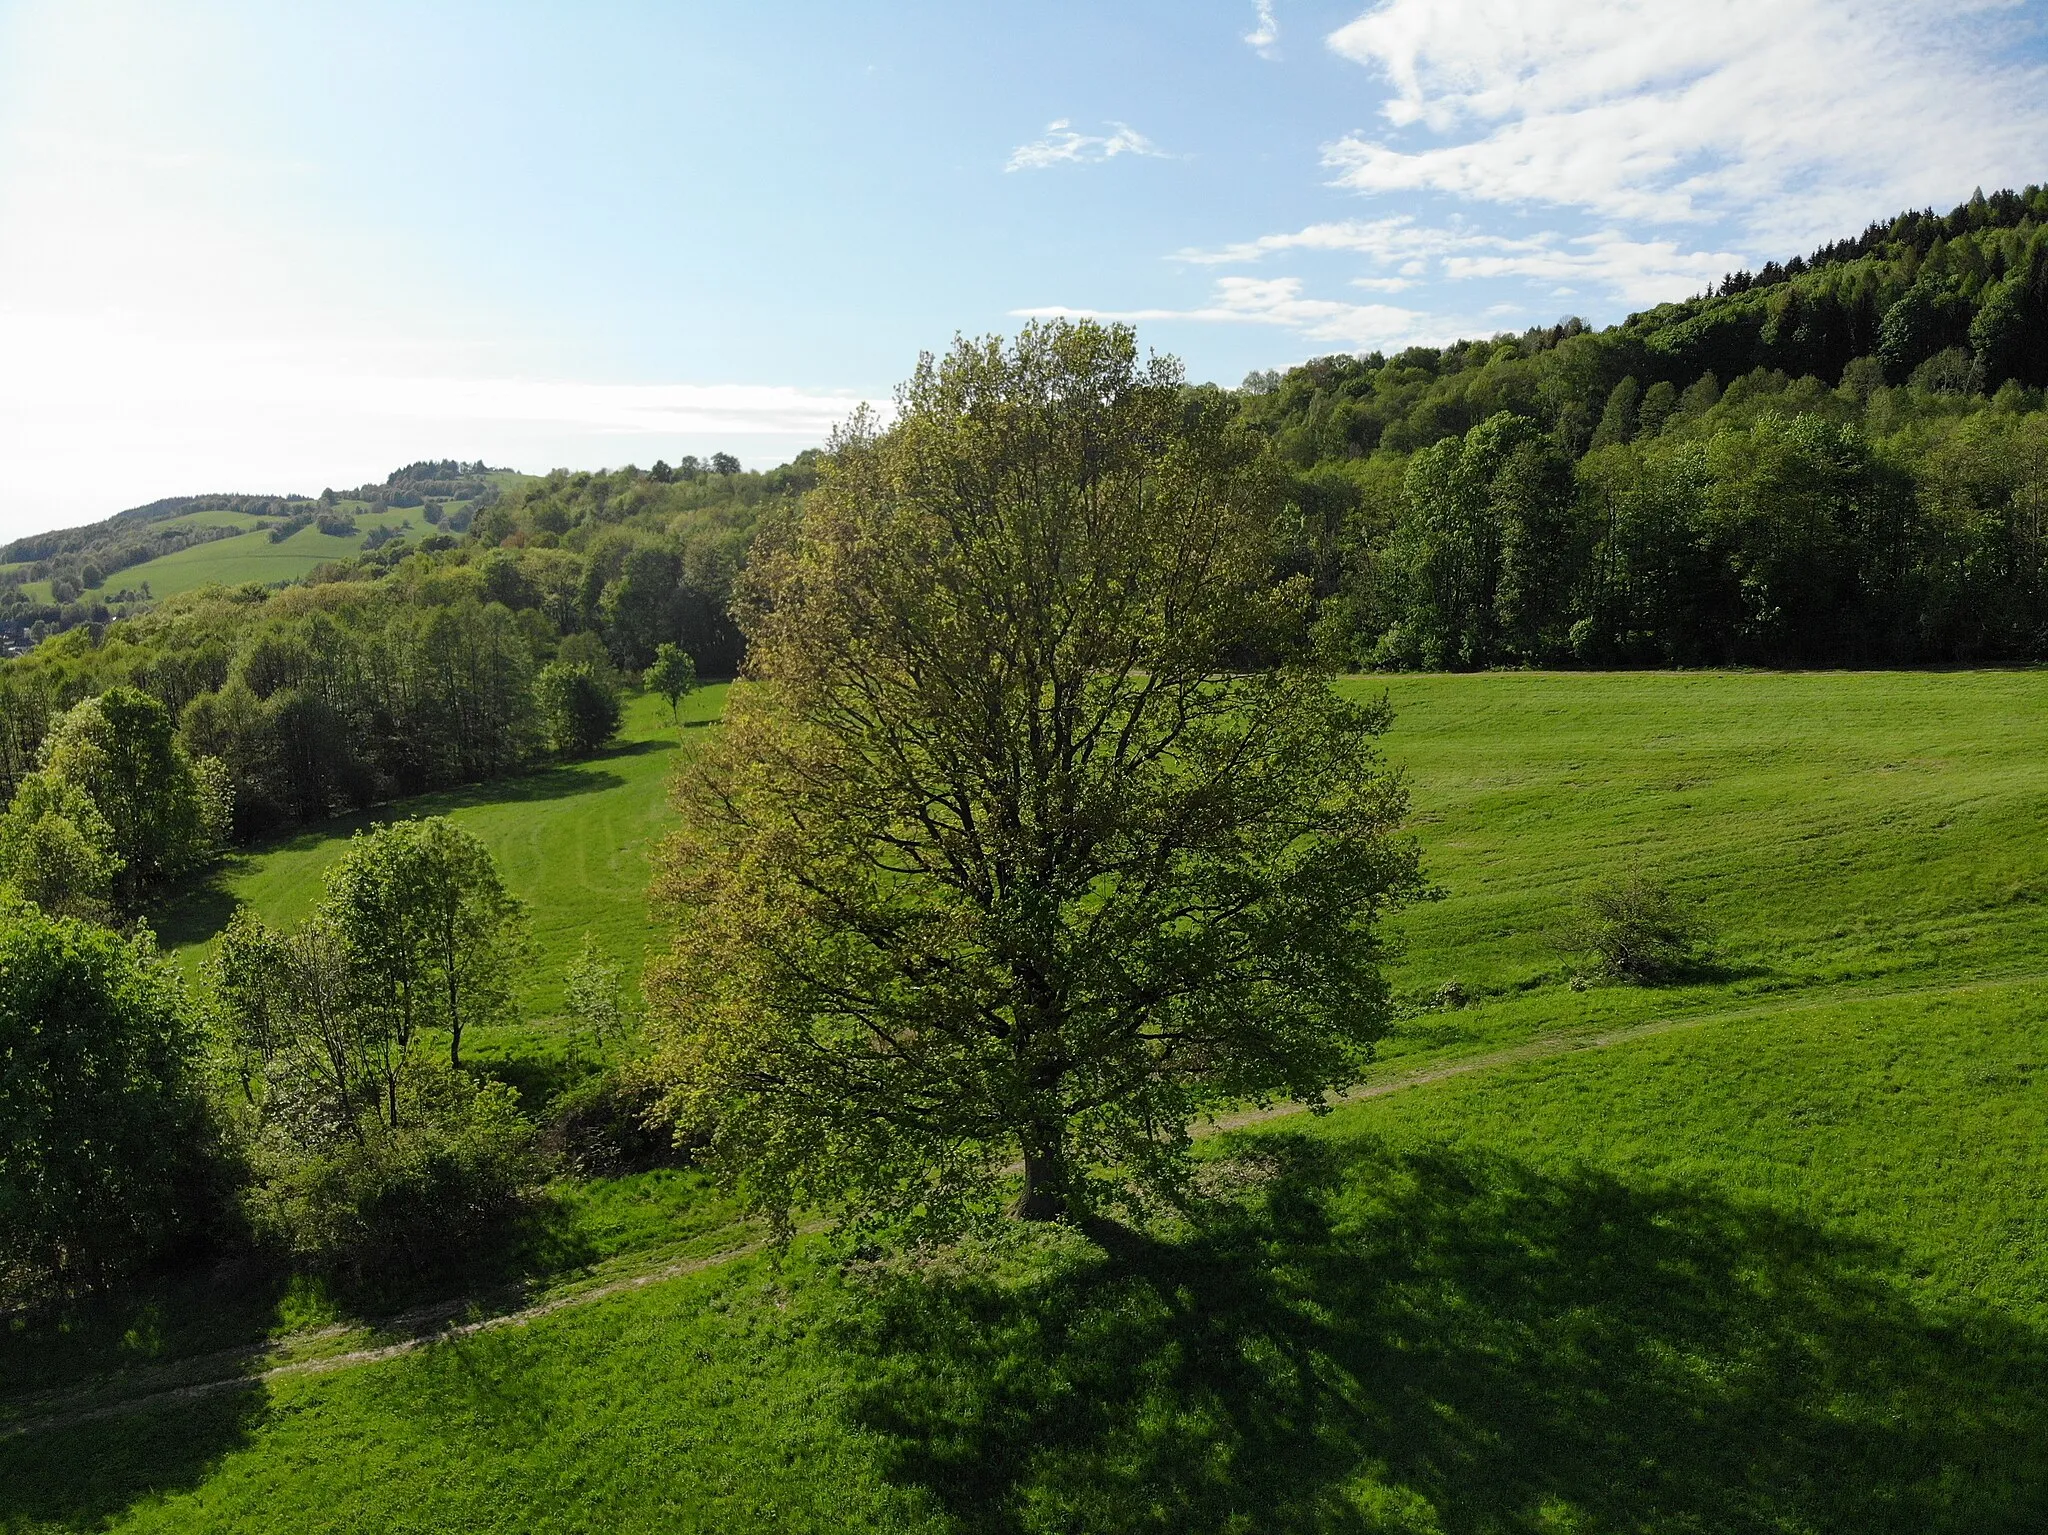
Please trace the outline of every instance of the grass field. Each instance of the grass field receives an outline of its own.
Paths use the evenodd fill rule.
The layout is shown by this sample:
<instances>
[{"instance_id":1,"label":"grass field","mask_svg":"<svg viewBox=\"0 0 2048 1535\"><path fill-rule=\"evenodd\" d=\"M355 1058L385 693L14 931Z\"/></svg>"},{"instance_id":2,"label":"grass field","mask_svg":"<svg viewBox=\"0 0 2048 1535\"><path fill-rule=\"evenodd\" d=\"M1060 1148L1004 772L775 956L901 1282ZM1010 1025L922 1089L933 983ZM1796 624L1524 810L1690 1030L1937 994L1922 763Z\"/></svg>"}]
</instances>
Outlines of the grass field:
<instances>
[{"instance_id":1,"label":"grass field","mask_svg":"<svg viewBox=\"0 0 2048 1535\"><path fill-rule=\"evenodd\" d=\"M718 716L723 707L724 685L702 688L683 701L680 731L664 701L648 694L628 698L619 740L602 755L506 782L445 791L315 827L228 860L217 876L154 915L160 937L192 974L235 903L246 903L276 925L302 921L322 896L325 871L357 830L398 815L446 815L488 844L509 887L526 905L533 950L517 998L524 1024L478 1031L473 1048L478 1060L550 1053L561 1041L552 1021L561 1008L563 977L589 931L635 981L655 931L644 898L649 872L647 854L667 815L667 788L682 743Z\"/></svg>"},{"instance_id":2,"label":"grass field","mask_svg":"<svg viewBox=\"0 0 2048 1535\"><path fill-rule=\"evenodd\" d=\"M913 1269L847 1263L827 1236L714 1266L354 1368L279 1374L138 1412L0 1439L0 1530L613 1531L2014 1531L2048 1529L2048 1129L2048 836L2048 673L1960 674L1392 678L1391 755L1411 773L1419 833L1446 898L1404 916L1403 1017L1371 1100L1210 1140L1210 1200L1133 1252L1050 1235ZM456 805L567 941L640 877L631 859L565 872L571 849L659 825L658 780L648 779L601 761L621 781L592 791ZM1718 933L1712 969L1680 987L1572 989L1560 942L1586 881L1632 855L1695 900ZM687 1183L594 1188L565 1229L591 1229L576 1263L528 1262L526 1295L584 1274L745 1239ZM37 1389L123 1358L131 1369L222 1346L190 1296L151 1314L137 1302L75 1329L76 1363L50 1338L15 1338L0 1363ZM313 835L248 858L225 883L276 918L303 908L336 838ZM285 1333L326 1316L274 1301L252 1324Z\"/></svg>"},{"instance_id":3,"label":"grass field","mask_svg":"<svg viewBox=\"0 0 2048 1535\"><path fill-rule=\"evenodd\" d=\"M235 536L218 539L108 574L101 591L138 590L146 582L154 599L210 584L236 585L247 582L274 585L298 579L321 564L361 551L371 531L379 527L401 529L414 541L433 532L419 507L372 513L366 503L342 501L335 505L355 518L356 532L343 535L323 534L316 525L302 528L281 542L271 543L267 530L271 522L245 513L220 510L198 512L167 520L162 526L234 527L247 530ZM51 601L49 581L23 583L22 590L32 601ZM487 477L507 490L529 477L508 471ZM464 503L448 503L451 513Z\"/></svg>"}]
</instances>

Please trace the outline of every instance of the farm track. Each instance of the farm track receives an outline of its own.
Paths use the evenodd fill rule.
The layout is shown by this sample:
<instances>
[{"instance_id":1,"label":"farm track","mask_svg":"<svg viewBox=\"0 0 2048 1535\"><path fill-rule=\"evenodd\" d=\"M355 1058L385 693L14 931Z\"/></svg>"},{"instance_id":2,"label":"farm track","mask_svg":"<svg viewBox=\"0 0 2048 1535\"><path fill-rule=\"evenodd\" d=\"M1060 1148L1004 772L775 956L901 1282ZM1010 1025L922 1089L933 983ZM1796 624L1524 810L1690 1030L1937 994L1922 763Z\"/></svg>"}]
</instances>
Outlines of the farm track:
<instances>
[{"instance_id":1,"label":"farm track","mask_svg":"<svg viewBox=\"0 0 2048 1535\"><path fill-rule=\"evenodd\" d=\"M125 1383L143 1388L112 1400L94 1401L95 1383L15 1402L32 1412L0 1425L0 1440L161 1408L282 1378L316 1375L384 1361L479 1334L527 1325L553 1314L724 1265L767 1249L767 1239L757 1239L711 1253L668 1261L561 1292L527 1306L468 1321L454 1320L474 1308L475 1296L415 1309L365 1326L335 1324L250 1346L176 1361ZM1856 1003L1935 995L1960 995L2048 981L2048 971L2031 971L1965 981L1883 989L1833 991L1822 997L1795 997L1657 1019L1612 1029L1556 1033L1516 1045L1386 1075L1329 1098L1330 1107L1341 1107L1488 1070L1593 1051L1720 1023L1731 1023ZM1225 1133L1308 1111L1292 1101L1220 1116L1195 1127L1197 1137ZM410 1334L391 1341L253 1368L273 1359L358 1331ZM823 1230L825 1221L800 1224L798 1235Z\"/></svg>"}]
</instances>

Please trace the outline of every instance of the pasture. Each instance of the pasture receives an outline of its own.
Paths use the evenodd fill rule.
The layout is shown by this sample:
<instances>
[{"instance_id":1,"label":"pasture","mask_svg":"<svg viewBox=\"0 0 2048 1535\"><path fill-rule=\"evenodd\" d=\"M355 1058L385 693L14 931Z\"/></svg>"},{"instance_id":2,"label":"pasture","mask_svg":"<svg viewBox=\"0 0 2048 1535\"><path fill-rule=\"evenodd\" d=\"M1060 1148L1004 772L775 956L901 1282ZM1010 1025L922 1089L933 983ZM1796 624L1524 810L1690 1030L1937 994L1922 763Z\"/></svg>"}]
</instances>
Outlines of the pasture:
<instances>
[{"instance_id":1,"label":"pasture","mask_svg":"<svg viewBox=\"0 0 2048 1535\"><path fill-rule=\"evenodd\" d=\"M70 1344L10 1339L0 1369L52 1396L1 1404L0 1437L0 1530L1404 1531L2022 1531L2048 1524L2048 932L2048 673L1492 675L1358 680L1396 705L1386 752L1410 774L1417 832L1444 897L1401 917L1400 1020L1365 1095L1325 1116L1279 1115L1207 1138L1201 1198L1114 1254L1074 1236L1023 1232L919 1265L876 1263L817 1233L777 1260L684 1173L581 1186L553 1239L518 1259L516 1293L472 1296L483 1315L649 1271L670 1277L367 1363L314 1369L315 1360L412 1336L321 1298L257 1296L230 1326L188 1289L80 1320ZM654 938L639 901L677 738L659 701L637 700L612 756L402 809L446 810L488 842L534 914L537 959L521 1022L479 1050L508 1063L558 1047L555 982L586 928L630 960ZM1709 963L1672 987L1576 983L1570 935L1586 884L1630 860L1670 881L1715 933ZM247 855L161 920L189 961L236 897L278 922L304 913L349 827L337 825ZM127 1396L139 1411L60 1419ZM230 1341L268 1347L222 1366ZM174 1377L203 1393L149 1397Z\"/></svg>"}]
</instances>

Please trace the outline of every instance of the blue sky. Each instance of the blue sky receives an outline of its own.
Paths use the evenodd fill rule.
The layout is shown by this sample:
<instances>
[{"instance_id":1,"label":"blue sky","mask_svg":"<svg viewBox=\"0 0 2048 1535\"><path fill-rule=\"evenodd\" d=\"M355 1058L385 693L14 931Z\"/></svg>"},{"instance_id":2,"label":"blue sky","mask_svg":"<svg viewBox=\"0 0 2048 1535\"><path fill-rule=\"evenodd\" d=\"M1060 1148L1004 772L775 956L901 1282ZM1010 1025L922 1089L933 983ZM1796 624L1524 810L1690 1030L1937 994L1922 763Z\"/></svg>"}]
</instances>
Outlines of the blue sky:
<instances>
[{"instance_id":1,"label":"blue sky","mask_svg":"<svg viewBox=\"0 0 2048 1535\"><path fill-rule=\"evenodd\" d=\"M1729 267L1803 250L1907 204L1951 205L1975 187L2048 180L2042 5L1973 0L1696 0L1684 5L1553 0L1235 0L1214 4L274 5L0 1L0 533L83 520L162 494L352 484L422 455L586 468L724 448L764 465L819 441L857 398L885 398L921 350L1053 312L1124 316L1198 376L1235 384L1250 369L1584 315L1597 323L1697 290Z\"/></svg>"}]
</instances>

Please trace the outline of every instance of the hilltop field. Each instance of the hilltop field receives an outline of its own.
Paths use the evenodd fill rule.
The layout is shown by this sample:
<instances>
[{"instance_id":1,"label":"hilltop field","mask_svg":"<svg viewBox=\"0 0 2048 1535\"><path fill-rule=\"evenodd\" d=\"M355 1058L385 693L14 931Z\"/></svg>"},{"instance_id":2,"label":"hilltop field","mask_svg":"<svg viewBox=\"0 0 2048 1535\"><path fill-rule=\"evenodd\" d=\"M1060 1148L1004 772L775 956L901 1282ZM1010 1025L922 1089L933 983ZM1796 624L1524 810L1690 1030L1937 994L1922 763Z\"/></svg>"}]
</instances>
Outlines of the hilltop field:
<instances>
[{"instance_id":1,"label":"hilltop field","mask_svg":"<svg viewBox=\"0 0 2048 1535\"><path fill-rule=\"evenodd\" d=\"M165 520L152 526L161 531L186 527L233 528L240 531L125 568L107 578L107 586L139 591L146 585L155 600L214 584L233 587L249 581L271 586L297 580L326 562L346 559L364 550L374 536L411 538L415 542L435 531L418 507L374 510L368 502L337 500L331 510L354 524L349 530L329 532L312 523L294 530L283 540L273 541L269 532L283 519L227 510L204 511ZM23 596L38 603L52 601L51 580L22 582ZM450 514L459 514L466 503L449 503ZM514 481L523 477L502 474L493 478Z\"/></svg>"},{"instance_id":2,"label":"hilltop field","mask_svg":"<svg viewBox=\"0 0 2048 1535\"><path fill-rule=\"evenodd\" d=\"M778 1257L687 1170L563 1185L551 1223L452 1304L393 1315L356 1298L214 1274L113 1304L66 1335L0 1339L0 1531L1595 1531L2024 1531L2048 1524L2048 932L2048 673L1492 674L1357 680L1396 707L1385 750L1410 775L1416 831L1443 897L1402 917L1401 1020L1368 1087L1329 1116L1275 1113L1208 1136L1204 1202L1127 1252L1042 1233L931 1258L914 1277L814 1231ZM449 813L488 843L531 912L536 959L520 1022L477 1042L477 1053L538 1099L579 1047L558 1020L558 978L587 930L630 965L660 936L644 915L645 850L664 820L663 782L720 701L707 689L679 732L656 701L634 701L623 744L592 762L393 808ZM1582 891L1630 860L1670 882L1715 934L1709 967L1677 987L1586 986L1568 949ZM343 821L247 853L157 918L189 966L239 898L277 922L303 915L353 824Z\"/></svg>"}]
</instances>

